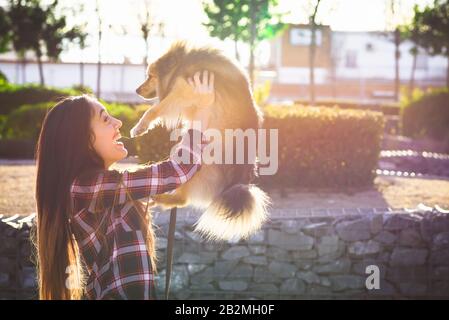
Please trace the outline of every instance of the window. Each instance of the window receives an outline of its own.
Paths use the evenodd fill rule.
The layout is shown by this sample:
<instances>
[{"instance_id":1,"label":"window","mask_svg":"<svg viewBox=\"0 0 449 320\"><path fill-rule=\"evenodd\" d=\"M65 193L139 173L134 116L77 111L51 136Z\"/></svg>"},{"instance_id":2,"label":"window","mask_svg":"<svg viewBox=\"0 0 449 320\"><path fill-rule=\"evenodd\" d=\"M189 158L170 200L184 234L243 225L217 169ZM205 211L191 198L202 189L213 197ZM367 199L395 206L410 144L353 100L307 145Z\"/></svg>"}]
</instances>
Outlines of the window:
<instances>
[{"instance_id":1,"label":"window","mask_svg":"<svg viewBox=\"0 0 449 320\"><path fill-rule=\"evenodd\" d=\"M350 50L346 52L345 63L345 64L347 68L357 68L357 52L354 50Z\"/></svg>"},{"instance_id":2,"label":"window","mask_svg":"<svg viewBox=\"0 0 449 320\"><path fill-rule=\"evenodd\" d=\"M311 44L311 40L312 36L311 30L307 29L297 28L292 28L290 31L290 44L294 46L308 46ZM322 31L317 29L315 32L316 38L316 46L320 46L322 41Z\"/></svg>"}]
</instances>

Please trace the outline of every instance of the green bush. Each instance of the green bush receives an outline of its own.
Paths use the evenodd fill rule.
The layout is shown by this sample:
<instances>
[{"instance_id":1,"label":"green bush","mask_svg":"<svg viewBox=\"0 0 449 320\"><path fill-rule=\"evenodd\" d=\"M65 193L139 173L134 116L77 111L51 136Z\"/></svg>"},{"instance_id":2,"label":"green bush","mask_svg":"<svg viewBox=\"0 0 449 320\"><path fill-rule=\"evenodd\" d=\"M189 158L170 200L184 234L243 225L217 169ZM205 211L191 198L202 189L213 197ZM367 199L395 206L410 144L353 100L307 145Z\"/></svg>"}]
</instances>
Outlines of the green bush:
<instances>
[{"instance_id":1,"label":"green bush","mask_svg":"<svg viewBox=\"0 0 449 320\"><path fill-rule=\"evenodd\" d=\"M271 82L268 80L261 84L255 87L253 95L255 101L258 106L264 106L266 103L270 95L271 87Z\"/></svg>"},{"instance_id":2,"label":"green bush","mask_svg":"<svg viewBox=\"0 0 449 320\"><path fill-rule=\"evenodd\" d=\"M6 76L3 72L0 71L0 86L6 85L8 82L8 80Z\"/></svg>"},{"instance_id":3,"label":"green bush","mask_svg":"<svg viewBox=\"0 0 449 320\"><path fill-rule=\"evenodd\" d=\"M15 139L28 140L36 142L38 138L42 123L48 111L54 106L55 102L46 102L44 103L23 105L13 111L8 115L2 131L2 137L9 139Z\"/></svg>"},{"instance_id":4,"label":"green bush","mask_svg":"<svg viewBox=\"0 0 449 320\"><path fill-rule=\"evenodd\" d=\"M57 102L44 102L46 103L32 104L26 104L12 111L7 117L3 127L2 133L5 138L32 139L37 138L44 118L49 109L53 107ZM102 103L111 115L121 120L123 124L121 130L124 136L129 134L129 131L138 120L138 113L133 108L128 105L114 103L110 104L102 101ZM1 117L0 119L0 126L1 124Z\"/></svg>"},{"instance_id":5,"label":"green bush","mask_svg":"<svg viewBox=\"0 0 449 320\"><path fill-rule=\"evenodd\" d=\"M78 92L91 95L94 93L92 89L90 87L83 85L79 84L71 87L71 89L72 89Z\"/></svg>"},{"instance_id":6,"label":"green bush","mask_svg":"<svg viewBox=\"0 0 449 320\"><path fill-rule=\"evenodd\" d=\"M53 101L58 101L65 97L82 94L83 92L76 89L60 89L48 87L44 87L32 84L28 85L19 85L8 83L0 83L0 114L7 114L25 104L34 104Z\"/></svg>"},{"instance_id":7,"label":"green bush","mask_svg":"<svg viewBox=\"0 0 449 320\"><path fill-rule=\"evenodd\" d=\"M401 118L402 134L414 138L421 138L426 137L438 140L445 140L449 141L449 91L446 89L442 90L436 90L425 94L419 95L415 98L403 104L401 110Z\"/></svg>"},{"instance_id":8,"label":"green bush","mask_svg":"<svg viewBox=\"0 0 449 320\"><path fill-rule=\"evenodd\" d=\"M384 118L381 113L369 111L344 110L336 108L296 106L269 106L264 109L265 117L264 128L269 129L278 129L278 147L279 165L277 173L273 176L260 176L260 182L266 186L299 187L329 187L333 188L366 186L372 184L377 166L379 155L384 123ZM137 153L142 163L159 161L168 157L170 149L175 143L169 141L169 133L165 128L158 126L143 136L133 139L137 149Z\"/></svg>"},{"instance_id":9,"label":"green bush","mask_svg":"<svg viewBox=\"0 0 449 320\"><path fill-rule=\"evenodd\" d=\"M399 115L400 111L400 105L397 103L369 103L362 103L358 101L354 100L336 99L330 99L328 100L321 100L317 102L317 105L324 107L337 107L343 109L351 109L365 111L374 111L381 112L385 115ZM309 102L306 100L296 100L295 103L297 105L307 105Z\"/></svg>"},{"instance_id":10,"label":"green bush","mask_svg":"<svg viewBox=\"0 0 449 320\"><path fill-rule=\"evenodd\" d=\"M3 138L3 129L5 125L7 120L7 116L5 115L0 115L0 139Z\"/></svg>"},{"instance_id":11,"label":"green bush","mask_svg":"<svg viewBox=\"0 0 449 320\"><path fill-rule=\"evenodd\" d=\"M279 185L285 187L352 187L363 186L372 184L375 174L379 155L384 123L384 118L381 113L370 111L344 110L336 108L296 106L269 106L264 109L265 115L264 127L268 129L278 129L278 141L279 163L278 172L273 176L260 176L261 182L268 185Z\"/></svg>"},{"instance_id":12,"label":"green bush","mask_svg":"<svg viewBox=\"0 0 449 320\"><path fill-rule=\"evenodd\" d=\"M0 115L0 137L3 139L10 139L9 146L17 140L19 144L23 144L22 141L27 140L35 144L37 141L42 124L46 114L57 102L43 102L45 103L23 105L15 109L9 115ZM139 113L131 107L127 105L115 103L111 104L101 101L111 115L121 120L123 124L121 131L123 136L129 136L129 131L139 118Z\"/></svg>"}]
</instances>

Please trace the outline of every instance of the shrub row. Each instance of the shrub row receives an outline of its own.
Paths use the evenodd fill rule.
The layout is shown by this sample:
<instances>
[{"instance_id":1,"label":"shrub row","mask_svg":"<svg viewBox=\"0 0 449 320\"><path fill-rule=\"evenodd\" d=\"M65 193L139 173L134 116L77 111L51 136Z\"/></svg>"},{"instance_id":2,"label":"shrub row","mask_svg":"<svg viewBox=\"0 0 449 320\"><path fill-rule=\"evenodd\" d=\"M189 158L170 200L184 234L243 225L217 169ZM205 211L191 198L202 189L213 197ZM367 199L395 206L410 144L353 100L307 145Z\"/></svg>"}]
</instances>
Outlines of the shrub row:
<instances>
[{"instance_id":1,"label":"shrub row","mask_svg":"<svg viewBox=\"0 0 449 320\"><path fill-rule=\"evenodd\" d=\"M34 150L45 115L57 102L52 101L33 104L26 104L14 109L7 115L0 115L0 157L7 158L32 158L34 154ZM111 104L101 101L111 115L121 120L123 124L121 130L122 134L126 136L142 114L147 106L138 106L133 108L128 105L113 103Z\"/></svg>"},{"instance_id":2,"label":"shrub row","mask_svg":"<svg viewBox=\"0 0 449 320\"><path fill-rule=\"evenodd\" d=\"M273 185L315 187L352 187L370 185L374 178L379 156L384 123L384 117L380 112L348 110L336 108L316 107L306 107L299 105L293 106L269 106L264 109L265 115L264 127L268 129L278 129L278 138L279 166L277 174L273 176L260 176L262 183Z\"/></svg>"},{"instance_id":3,"label":"shrub row","mask_svg":"<svg viewBox=\"0 0 449 320\"><path fill-rule=\"evenodd\" d=\"M90 89L87 88L77 87L66 89L60 89L49 87L45 87L33 84L22 85L12 84L5 81L0 81L0 114L5 115L25 104L34 104L52 101L57 101L65 97L73 95L79 95L85 93L90 93Z\"/></svg>"},{"instance_id":4,"label":"shrub row","mask_svg":"<svg viewBox=\"0 0 449 320\"><path fill-rule=\"evenodd\" d=\"M321 100L317 102L317 105L324 107L337 107L343 109L349 109L362 110L382 112L385 115L399 115L400 111L400 106L395 103L362 103L357 101L349 100ZM296 100L294 104L301 105L305 105L309 104L309 101L305 100Z\"/></svg>"},{"instance_id":5,"label":"shrub row","mask_svg":"<svg viewBox=\"0 0 449 320\"><path fill-rule=\"evenodd\" d=\"M420 94L410 101L405 102L401 109L401 114L402 134L414 138L421 138L426 137L441 141L445 141L449 143L449 92L446 88L445 90L437 90L424 94Z\"/></svg>"},{"instance_id":6,"label":"shrub row","mask_svg":"<svg viewBox=\"0 0 449 320\"><path fill-rule=\"evenodd\" d=\"M265 129L278 129L278 172L273 176L261 176L259 182L267 186L298 187L352 187L370 185L374 179L379 155L384 123L384 118L381 113L369 111L344 110L337 108L293 106L273 106L264 107L265 118L264 125ZM134 142L134 149L142 163L159 161L168 157L170 149L173 145L169 140L169 133L165 128L158 126L145 135L129 142L130 147Z\"/></svg>"}]
</instances>

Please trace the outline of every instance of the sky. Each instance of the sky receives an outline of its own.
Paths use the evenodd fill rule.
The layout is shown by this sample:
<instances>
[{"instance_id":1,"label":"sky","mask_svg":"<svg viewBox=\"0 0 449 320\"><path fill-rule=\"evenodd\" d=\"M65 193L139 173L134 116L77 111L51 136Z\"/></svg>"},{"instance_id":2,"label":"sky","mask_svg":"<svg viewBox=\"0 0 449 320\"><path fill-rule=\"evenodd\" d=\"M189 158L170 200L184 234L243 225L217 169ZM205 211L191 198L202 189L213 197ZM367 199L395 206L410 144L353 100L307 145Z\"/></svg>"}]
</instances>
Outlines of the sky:
<instances>
[{"instance_id":1,"label":"sky","mask_svg":"<svg viewBox=\"0 0 449 320\"><path fill-rule=\"evenodd\" d=\"M155 33L150 40L150 61L154 60L164 52L174 40L186 40L196 45L208 44L219 47L229 56L234 56L234 45L232 41L223 42L210 37L202 23L207 21L207 17L202 8L202 2L207 0L98 0L100 12L103 19L102 61L120 63L126 60L133 63L141 63L145 54L145 46L139 30L139 21L144 11L144 2L149 3L153 19L157 25L162 21L164 25L163 31L155 29ZM391 13L391 0L322 0L317 17L319 23L330 25L333 31L381 31L392 29L396 23L403 23L411 19L415 3L421 6L430 4L433 0L395 0L395 15ZM64 61L78 61L93 62L97 60L98 54L98 21L95 11L95 0L59 0L63 13L67 16L69 23L82 24L87 23L87 31L90 35L87 41L89 47L81 51L75 47L71 47L60 57ZM306 23L308 14L311 10L311 5L316 0L278 0L279 4L275 10L285 14L285 23ZM259 47L257 55L260 64L269 59L268 44L264 43ZM240 44L242 60L247 60L246 48L245 44ZM82 15L75 12L80 6L84 7ZM52 0L41 0L46 3ZM0 0L1 5L6 0Z\"/></svg>"}]
</instances>

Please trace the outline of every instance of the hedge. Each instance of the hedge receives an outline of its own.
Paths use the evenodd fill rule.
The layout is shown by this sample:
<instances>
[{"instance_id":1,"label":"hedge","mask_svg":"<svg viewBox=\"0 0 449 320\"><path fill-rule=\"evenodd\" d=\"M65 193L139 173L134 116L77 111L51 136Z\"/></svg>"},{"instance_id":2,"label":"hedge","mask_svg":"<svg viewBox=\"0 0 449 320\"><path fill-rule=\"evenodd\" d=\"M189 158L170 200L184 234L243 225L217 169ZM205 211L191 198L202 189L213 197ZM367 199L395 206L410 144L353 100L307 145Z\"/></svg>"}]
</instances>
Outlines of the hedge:
<instances>
[{"instance_id":1,"label":"hedge","mask_svg":"<svg viewBox=\"0 0 449 320\"><path fill-rule=\"evenodd\" d=\"M0 70L0 85L6 85L8 82L8 80L5 74Z\"/></svg>"},{"instance_id":2,"label":"hedge","mask_svg":"<svg viewBox=\"0 0 449 320\"><path fill-rule=\"evenodd\" d=\"M375 176L375 172L379 156L384 123L384 117L380 112L348 110L336 108L296 106L269 106L264 109L265 115L264 128L269 129L278 129L278 139L279 165L278 172L273 176L261 176L260 180L264 184L288 187L300 186L305 187L354 187L371 185Z\"/></svg>"},{"instance_id":3,"label":"hedge","mask_svg":"<svg viewBox=\"0 0 449 320\"><path fill-rule=\"evenodd\" d=\"M400 111L400 105L396 103L362 103L357 101L351 100L321 100L317 102L317 106L324 107L337 107L343 109L352 109L366 111L374 111L381 112L385 115L399 115ZM296 100L295 103L297 105L307 105L309 102L306 100Z\"/></svg>"},{"instance_id":4,"label":"hedge","mask_svg":"<svg viewBox=\"0 0 449 320\"><path fill-rule=\"evenodd\" d=\"M5 115L25 104L34 104L52 101L57 101L68 96L79 95L85 93L89 93L89 88L78 88L60 89L49 87L45 87L33 84L25 85L19 85L3 82L0 85L0 114Z\"/></svg>"},{"instance_id":5,"label":"hedge","mask_svg":"<svg viewBox=\"0 0 449 320\"><path fill-rule=\"evenodd\" d=\"M43 103L23 105L15 109L8 115L0 115L0 138L9 141L1 145L2 149L0 153L2 157L11 158L16 158L19 153L27 158L32 158L34 153L34 145L36 144L41 127L46 114L57 102L45 102ZM111 115L121 120L123 124L121 131L123 136L128 136L131 128L138 120L143 111L141 107L137 107L137 111L128 105L114 103L111 104L101 101ZM17 146L11 147L14 143L17 140ZM9 154L7 148L11 148L11 154ZM22 141L29 141L27 144Z\"/></svg>"},{"instance_id":6,"label":"hedge","mask_svg":"<svg viewBox=\"0 0 449 320\"><path fill-rule=\"evenodd\" d=\"M260 176L259 182L266 186L299 187L354 187L371 185L375 176L380 150L382 134L385 121L382 113L370 111L346 110L337 108L292 106L272 106L264 108L265 117L264 128L269 129L278 129L278 147L279 165L277 173L273 176ZM136 152L142 163L157 161L167 158L173 143L169 141L169 132L164 128L159 126L145 135L135 140Z\"/></svg>"},{"instance_id":7,"label":"hedge","mask_svg":"<svg viewBox=\"0 0 449 320\"><path fill-rule=\"evenodd\" d=\"M414 138L421 138L425 137L449 142L449 91L446 89L440 89L421 95L409 102L404 104L401 109L402 134Z\"/></svg>"}]
</instances>

